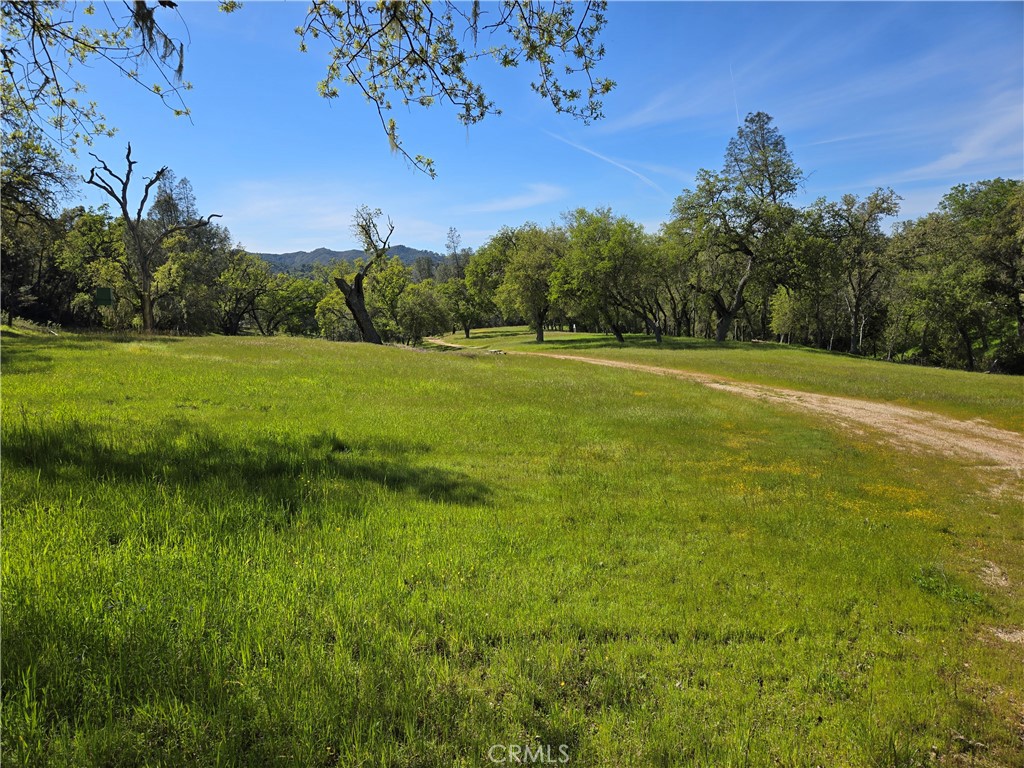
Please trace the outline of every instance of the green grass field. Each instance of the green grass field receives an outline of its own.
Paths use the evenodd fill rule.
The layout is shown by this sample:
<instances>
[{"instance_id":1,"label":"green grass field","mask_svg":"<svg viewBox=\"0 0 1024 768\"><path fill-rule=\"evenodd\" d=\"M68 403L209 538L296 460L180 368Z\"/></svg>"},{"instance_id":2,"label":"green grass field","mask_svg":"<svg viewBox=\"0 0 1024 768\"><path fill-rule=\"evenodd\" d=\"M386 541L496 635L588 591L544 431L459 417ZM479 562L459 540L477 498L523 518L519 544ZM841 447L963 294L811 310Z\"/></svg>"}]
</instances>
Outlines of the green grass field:
<instances>
[{"instance_id":1,"label":"green grass field","mask_svg":"<svg viewBox=\"0 0 1024 768\"><path fill-rule=\"evenodd\" d=\"M410 350L287 338L124 339L5 334L2 347L3 635L3 761L5 766L489 766L515 747L541 748L572 766L1024 766L1024 645L1005 639L1024 625L1024 519L1017 499L992 497L981 478L951 460L902 453L802 415L666 377L540 358ZM890 365L883 374L859 361L795 351L699 347L621 352L687 368L700 353L706 370L771 379L832 391L924 403L1010 425L1015 390L993 377L956 378Z\"/></svg>"}]
</instances>

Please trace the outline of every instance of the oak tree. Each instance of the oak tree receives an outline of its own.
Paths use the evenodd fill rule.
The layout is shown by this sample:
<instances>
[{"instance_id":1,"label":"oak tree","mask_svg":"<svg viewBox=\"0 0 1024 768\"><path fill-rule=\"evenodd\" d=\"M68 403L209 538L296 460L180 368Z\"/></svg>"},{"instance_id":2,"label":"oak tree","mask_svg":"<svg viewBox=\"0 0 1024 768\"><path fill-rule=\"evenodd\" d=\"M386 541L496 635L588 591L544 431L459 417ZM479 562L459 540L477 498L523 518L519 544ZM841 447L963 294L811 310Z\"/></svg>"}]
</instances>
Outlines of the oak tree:
<instances>
[{"instance_id":1,"label":"oak tree","mask_svg":"<svg viewBox=\"0 0 1024 768\"><path fill-rule=\"evenodd\" d=\"M885 276L897 267L892 260L892 254L887 248L887 238L882 229L882 220L898 214L900 197L890 189L879 188L862 200L851 194L844 195L839 203L827 203L824 207L826 225L835 245L844 286L843 292L849 318L850 328L849 353L858 353L863 345L864 327L877 305Z\"/></svg>"},{"instance_id":2,"label":"oak tree","mask_svg":"<svg viewBox=\"0 0 1024 768\"><path fill-rule=\"evenodd\" d=\"M529 223L516 230L515 243L505 268L502 281L496 292L496 302L506 316L518 314L526 319L529 325L535 332L537 342L543 342L545 325L552 306L550 294L550 279L556 263L564 256L568 243L565 231L555 226L545 228Z\"/></svg>"},{"instance_id":3,"label":"oak tree","mask_svg":"<svg viewBox=\"0 0 1024 768\"><path fill-rule=\"evenodd\" d=\"M724 341L737 317L746 305L748 288L752 281L770 279L784 267L786 232L796 218L796 210L788 203L797 190L801 175L790 154L784 138L767 113L749 113L728 146L722 171L700 170L696 190L686 190L675 202L672 212L680 227L691 234L700 250L696 282L697 288L708 296L718 318L715 340Z\"/></svg>"},{"instance_id":4,"label":"oak tree","mask_svg":"<svg viewBox=\"0 0 1024 768\"><path fill-rule=\"evenodd\" d=\"M96 103L86 98L87 87L82 74L97 65L112 68L139 87L155 95L177 115L189 114L182 95L192 87L183 78L185 48L182 40L163 25L178 16L174 3L167 0L151 6L143 0L117 3L67 2L60 0L4 0L0 5L0 22L4 112L21 113L59 145L74 150L79 142L90 144L95 136L110 136L114 133Z\"/></svg>"}]
</instances>

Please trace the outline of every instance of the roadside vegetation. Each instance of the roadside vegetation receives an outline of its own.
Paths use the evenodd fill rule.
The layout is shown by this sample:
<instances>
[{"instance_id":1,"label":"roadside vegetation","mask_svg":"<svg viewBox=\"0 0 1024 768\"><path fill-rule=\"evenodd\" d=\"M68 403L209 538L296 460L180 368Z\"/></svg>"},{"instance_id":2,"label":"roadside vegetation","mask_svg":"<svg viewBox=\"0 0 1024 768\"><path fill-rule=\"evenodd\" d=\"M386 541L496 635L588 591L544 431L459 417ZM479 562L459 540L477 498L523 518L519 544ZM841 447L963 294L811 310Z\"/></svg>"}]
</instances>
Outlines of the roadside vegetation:
<instances>
[{"instance_id":1,"label":"roadside vegetation","mask_svg":"<svg viewBox=\"0 0 1024 768\"><path fill-rule=\"evenodd\" d=\"M13 765L482 765L493 744L566 744L574 765L831 765L1020 764L1021 646L1013 640L1024 626L1019 500L992 496L983 480L954 460L902 453L804 416L667 378L546 359L454 351L444 354L286 338L120 338L22 333L4 336L3 762Z\"/></svg>"}]
</instances>

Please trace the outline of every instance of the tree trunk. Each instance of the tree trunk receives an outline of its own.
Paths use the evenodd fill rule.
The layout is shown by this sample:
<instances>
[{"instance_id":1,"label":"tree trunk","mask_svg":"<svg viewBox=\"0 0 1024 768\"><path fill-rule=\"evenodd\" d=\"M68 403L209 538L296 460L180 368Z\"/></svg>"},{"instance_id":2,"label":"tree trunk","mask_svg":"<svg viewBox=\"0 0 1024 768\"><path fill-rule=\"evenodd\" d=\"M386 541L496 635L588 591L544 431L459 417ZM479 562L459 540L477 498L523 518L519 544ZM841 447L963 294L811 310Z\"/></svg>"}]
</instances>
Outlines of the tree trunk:
<instances>
[{"instance_id":1,"label":"tree trunk","mask_svg":"<svg viewBox=\"0 0 1024 768\"><path fill-rule=\"evenodd\" d=\"M364 274L357 273L351 286L344 278L335 278L335 283L342 292L347 306L351 313L359 331L362 341L379 345L383 343L373 324L372 320L366 308L363 286Z\"/></svg>"},{"instance_id":2,"label":"tree trunk","mask_svg":"<svg viewBox=\"0 0 1024 768\"><path fill-rule=\"evenodd\" d=\"M720 315L716 328L716 342L722 342L726 341L735 316L727 312Z\"/></svg>"},{"instance_id":3,"label":"tree trunk","mask_svg":"<svg viewBox=\"0 0 1024 768\"><path fill-rule=\"evenodd\" d=\"M155 328L155 320L152 296L148 285L145 285L141 294L141 304L143 324L143 331L146 333L152 333Z\"/></svg>"},{"instance_id":4,"label":"tree trunk","mask_svg":"<svg viewBox=\"0 0 1024 768\"><path fill-rule=\"evenodd\" d=\"M958 325L957 329L964 343L964 346L967 358L968 370L972 371L976 370L976 365L973 350L973 345L969 334L964 326Z\"/></svg>"},{"instance_id":5,"label":"tree trunk","mask_svg":"<svg viewBox=\"0 0 1024 768\"><path fill-rule=\"evenodd\" d=\"M240 332L240 328L241 318L234 315L228 315L222 323L221 329L224 335L231 336L238 336Z\"/></svg>"},{"instance_id":6,"label":"tree trunk","mask_svg":"<svg viewBox=\"0 0 1024 768\"><path fill-rule=\"evenodd\" d=\"M463 326L465 337L466 339L470 339L471 325L467 324Z\"/></svg>"},{"instance_id":7,"label":"tree trunk","mask_svg":"<svg viewBox=\"0 0 1024 768\"><path fill-rule=\"evenodd\" d=\"M721 343L725 341L732 325L745 303L743 295L746 285L752 274L754 261L752 256L750 256L744 273L737 285L731 305L726 305L720 294L716 293L711 294L712 303L719 318L716 331L716 341Z\"/></svg>"},{"instance_id":8,"label":"tree trunk","mask_svg":"<svg viewBox=\"0 0 1024 768\"><path fill-rule=\"evenodd\" d=\"M544 335L547 313L549 311L549 307L545 307L542 311L537 311L534 318L534 322L536 331L536 342L544 342Z\"/></svg>"},{"instance_id":9,"label":"tree trunk","mask_svg":"<svg viewBox=\"0 0 1024 768\"><path fill-rule=\"evenodd\" d=\"M609 312L606 311L601 313L604 317L605 321L613 334L617 342L624 343L624 337L620 325L612 320Z\"/></svg>"},{"instance_id":10,"label":"tree trunk","mask_svg":"<svg viewBox=\"0 0 1024 768\"><path fill-rule=\"evenodd\" d=\"M737 308L727 306L719 294L713 294L711 298L714 310L718 317L716 328L715 340L720 343L726 341L729 332L738 313Z\"/></svg>"}]
</instances>

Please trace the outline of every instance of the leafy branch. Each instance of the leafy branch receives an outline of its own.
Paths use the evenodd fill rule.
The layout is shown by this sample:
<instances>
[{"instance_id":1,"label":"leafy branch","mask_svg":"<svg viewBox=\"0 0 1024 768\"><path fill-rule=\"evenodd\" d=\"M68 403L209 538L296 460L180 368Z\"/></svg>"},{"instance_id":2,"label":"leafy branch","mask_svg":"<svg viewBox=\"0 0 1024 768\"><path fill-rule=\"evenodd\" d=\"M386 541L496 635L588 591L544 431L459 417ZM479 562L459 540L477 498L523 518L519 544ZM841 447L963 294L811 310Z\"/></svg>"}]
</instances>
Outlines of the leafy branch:
<instances>
[{"instance_id":1,"label":"leafy branch","mask_svg":"<svg viewBox=\"0 0 1024 768\"><path fill-rule=\"evenodd\" d=\"M396 105L429 107L441 101L456 107L459 121L467 127L501 111L468 70L471 63L489 57L504 67L518 67L523 61L537 66L537 76L530 86L557 110L588 123L603 116L600 97L612 91L613 81L595 77L594 70L604 55L604 47L596 41L605 24L605 2L596 0L579 6L565 0L552 0L546 3L503 0L494 10L484 10L477 0L467 8L454 2L432 3L422 0L399 2L388 0L369 3L314 0L303 25L296 29L304 52L312 40L325 39L330 43L330 63L317 89L325 99L339 98L341 85L355 86L374 107L392 149L418 169L435 177L434 161L422 155L411 155L398 136L397 122L390 114ZM585 89L564 86L560 77L583 74L587 82ZM481 33L489 40L505 36L489 45L480 45ZM557 62L563 61L563 72L557 72Z\"/></svg>"}]
</instances>

